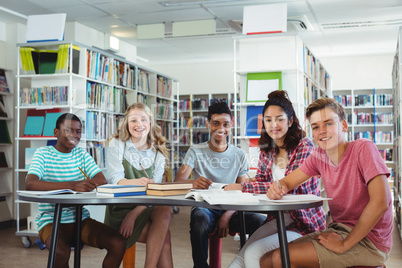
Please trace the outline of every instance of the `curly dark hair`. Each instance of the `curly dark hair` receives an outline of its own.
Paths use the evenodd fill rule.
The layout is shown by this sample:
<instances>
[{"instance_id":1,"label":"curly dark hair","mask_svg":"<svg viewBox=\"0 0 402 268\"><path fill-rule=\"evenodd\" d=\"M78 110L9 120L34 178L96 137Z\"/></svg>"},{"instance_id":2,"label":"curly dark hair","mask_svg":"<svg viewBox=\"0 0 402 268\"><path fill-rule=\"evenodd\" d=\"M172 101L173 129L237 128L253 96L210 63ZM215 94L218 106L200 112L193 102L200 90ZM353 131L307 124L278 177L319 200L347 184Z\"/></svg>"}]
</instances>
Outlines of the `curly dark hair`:
<instances>
[{"instance_id":1,"label":"curly dark hair","mask_svg":"<svg viewBox=\"0 0 402 268\"><path fill-rule=\"evenodd\" d=\"M300 124L293 107L292 103L289 98L287 92L283 90L272 91L268 96L268 99L265 104L262 113L263 116L262 121L261 137L259 138L258 143L260 150L269 153L273 148L277 154L279 149L271 137L268 135L264 125L264 115L269 106L273 105L278 106L285 112L289 120L293 120L293 121L287 132L284 140L284 144L282 148L288 151L293 151L298 145L301 139L305 137L305 131L301 128Z\"/></svg>"}]
</instances>

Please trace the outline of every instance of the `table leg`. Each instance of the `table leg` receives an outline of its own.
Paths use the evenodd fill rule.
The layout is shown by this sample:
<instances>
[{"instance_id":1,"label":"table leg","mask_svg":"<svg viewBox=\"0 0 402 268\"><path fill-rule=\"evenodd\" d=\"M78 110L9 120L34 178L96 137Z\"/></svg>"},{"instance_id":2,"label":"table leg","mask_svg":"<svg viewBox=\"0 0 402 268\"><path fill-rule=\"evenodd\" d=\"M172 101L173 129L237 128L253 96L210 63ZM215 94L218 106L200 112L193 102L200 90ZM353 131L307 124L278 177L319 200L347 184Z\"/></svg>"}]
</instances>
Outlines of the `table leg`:
<instances>
[{"instance_id":1,"label":"table leg","mask_svg":"<svg viewBox=\"0 0 402 268\"><path fill-rule=\"evenodd\" d=\"M80 263L81 243L81 233L82 213L82 205L77 205L76 208L76 220L75 218L76 224L76 239L74 255L74 267L76 268L80 268Z\"/></svg>"},{"instance_id":2,"label":"table leg","mask_svg":"<svg viewBox=\"0 0 402 268\"><path fill-rule=\"evenodd\" d=\"M238 213L240 220L240 247L241 249L244 245L246 241L246 233L245 220L245 216L244 211L238 211Z\"/></svg>"},{"instance_id":3,"label":"table leg","mask_svg":"<svg viewBox=\"0 0 402 268\"><path fill-rule=\"evenodd\" d=\"M282 211L277 211L276 216L277 225L279 241L282 264L282 267L286 268L290 268L290 263L288 247L286 231L286 228L284 218L284 212Z\"/></svg>"},{"instance_id":4,"label":"table leg","mask_svg":"<svg viewBox=\"0 0 402 268\"><path fill-rule=\"evenodd\" d=\"M62 212L62 209L61 204L55 204L54 221L53 219L52 233L50 246L47 267L50 268L54 267L55 262L56 252L57 242L61 216Z\"/></svg>"}]
</instances>

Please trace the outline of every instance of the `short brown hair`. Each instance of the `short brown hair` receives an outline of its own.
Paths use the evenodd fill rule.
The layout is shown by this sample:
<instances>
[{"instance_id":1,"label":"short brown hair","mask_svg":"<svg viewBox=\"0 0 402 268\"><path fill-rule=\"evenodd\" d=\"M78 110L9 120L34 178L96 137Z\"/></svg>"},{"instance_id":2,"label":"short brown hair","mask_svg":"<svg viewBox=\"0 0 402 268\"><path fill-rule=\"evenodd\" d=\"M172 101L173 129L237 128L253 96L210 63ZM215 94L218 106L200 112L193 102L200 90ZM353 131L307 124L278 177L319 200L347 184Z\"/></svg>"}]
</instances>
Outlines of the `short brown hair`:
<instances>
[{"instance_id":1,"label":"short brown hair","mask_svg":"<svg viewBox=\"0 0 402 268\"><path fill-rule=\"evenodd\" d=\"M344 109L341 104L340 104L335 100L331 98L322 98L316 100L307 107L306 112L306 117L310 120L311 115L315 112L326 108L330 108L332 110L338 115L340 120L344 120L346 118Z\"/></svg>"}]
</instances>

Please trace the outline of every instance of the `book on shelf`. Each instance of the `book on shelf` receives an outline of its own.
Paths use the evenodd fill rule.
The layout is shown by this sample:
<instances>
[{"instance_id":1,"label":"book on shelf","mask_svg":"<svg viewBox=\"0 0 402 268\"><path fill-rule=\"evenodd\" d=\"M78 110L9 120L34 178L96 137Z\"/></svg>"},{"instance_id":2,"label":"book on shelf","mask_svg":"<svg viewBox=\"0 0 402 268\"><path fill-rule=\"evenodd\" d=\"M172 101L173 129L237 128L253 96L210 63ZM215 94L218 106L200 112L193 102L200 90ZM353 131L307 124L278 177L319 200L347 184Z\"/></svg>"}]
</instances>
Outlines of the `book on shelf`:
<instances>
[{"instance_id":1,"label":"book on shelf","mask_svg":"<svg viewBox=\"0 0 402 268\"><path fill-rule=\"evenodd\" d=\"M41 137L45 135L41 134L44 132L44 126L47 122L46 134L49 136L53 136L53 131L56 126L54 119L56 120L61 114L61 108L54 108L52 109L29 109L27 112L27 116L24 131L24 136L39 136Z\"/></svg>"},{"instance_id":2,"label":"book on shelf","mask_svg":"<svg viewBox=\"0 0 402 268\"><path fill-rule=\"evenodd\" d=\"M63 114L60 112L57 112L53 113L46 113L44 125L43 132L43 136L54 136L54 130L56 126L56 123L57 119Z\"/></svg>"},{"instance_id":3,"label":"book on shelf","mask_svg":"<svg viewBox=\"0 0 402 268\"><path fill-rule=\"evenodd\" d=\"M8 167L8 166L6 158L5 152L0 152L0 168L4 168Z\"/></svg>"},{"instance_id":4,"label":"book on shelf","mask_svg":"<svg viewBox=\"0 0 402 268\"><path fill-rule=\"evenodd\" d=\"M10 91L10 89L9 89L6 77L5 70L1 69L0 70L0 92L5 92L9 93Z\"/></svg>"},{"instance_id":5,"label":"book on shelf","mask_svg":"<svg viewBox=\"0 0 402 268\"><path fill-rule=\"evenodd\" d=\"M27 116L24 131L24 136L41 136L43 131L43 127L45 119L45 117L43 116Z\"/></svg>"},{"instance_id":6,"label":"book on shelf","mask_svg":"<svg viewBox=\"0 0 402 268\"><path fill-rule=\"evenodd\" d=\"M223 204L254 204L259 203L258 198L254 196L250 193L243 193L240 191L234 190L236 191L225 191L222 189L196 190L194 189L184 197L188 199L193 199L200 202L204 201L212 205Z\"/></svg>"},{"instance_id":7,"label":"book on shelf","mask_svg":"<svg viewBox=\"0 0 402 268\"><path fill-rule=\"evenodd\" d=\"M6 118L8 117L7 112L7 111L4 100L3 95L0 95L0 117L4 117Z\"/></svg>"},{"instance_id":8,"label":"book on shelf","mask_svg":"<svg viewBox=\"0 0 402 268\"><path fill-rule=\"evenodd\" d=\"M76 45L72 45L72 47L71 48L71 44L61 44L59 46L56 65L55 68L55 73L68 73L72 70L72 73L78 74L79 72L80 47ZM72 53L72 62L70 62L70 53Z\"/></svg>"},{"instance_id":9,"label":"book on shelf","mask_svg":"<svg viewBox=\"0 0 402 268\"><path fill-rule=\"evenodd\" d=\"M246 121L245 132L245 136L256 136L256 137L260 136L259 131L260 133L259 122L260 120L262 124L262 114L263 106L248 106L247 109Z\"/></svg>"},{"instance_id":10,"label":"book on shelf","mask_svg":"<svg viewBox=\"0 0 402 268\"><path fill-rule=\"evenodd\" d=\"M137 192L145 192L147 187L144 185L123 185L109 184L105 184L97 187L97 192L100 193L118 193Z\"/></svg>"},{"instance_id":11,"label":"book on shelf","mask_svg":"<svg viewBox=\"0 0 402 268\"><path fill-rule=\"evenodd\" d=\"M192 190L190 189L185 189L167 190L150 190L149 188L146 192L147 195L165 196L179 195L183 195L188 193Z\"/></svg>"},{"instance_id":12,"label":"book on shelf","mask_svg":"<svg viewBox=\"0 0 402 268\"><path fill-rule=\"evenodd\" d=\"M76 191L69 189L56 189L58 190L40 191L34 191L22 190L18 190L17 193L32 195L41 196L55 195L62 194L88 194L95 193L95 191L86 192L82 192Z\"/></svg>"},{"instance_id":13,"label":"book on shelf","mask_svg":"<svg viewBox=\"0 0 402 268\"><path fill-rule=\"evenodd\" d=\"M268 72L264 73L248 73L247 76L246 99L246 102L266 102L269 93L278 90L282 90L282 72Z\"/></svg>"},{"instance_id":14,"label":"book on shelf","mask_svg":"<svg viewBox=\"0 0 402 268\"><path fill-rule=\"evenodd\" d=\"M11 140L8 128L7 122L3 120L0 120L0 143L6 143L10 144L11 142Z\"/></svg>"},{"instance_id":15,"label":"book on shelf","mask_svg":"<svg viewBox=\"0 0 402 268\"><path fill-rule=\"evenodd\" d=\"M192 181L187 181L189 182L172 182L154 183L150 183L147 185L147 189L150 190L169 190L188 189L192 189Z\"/></svg>"}]
</instances>

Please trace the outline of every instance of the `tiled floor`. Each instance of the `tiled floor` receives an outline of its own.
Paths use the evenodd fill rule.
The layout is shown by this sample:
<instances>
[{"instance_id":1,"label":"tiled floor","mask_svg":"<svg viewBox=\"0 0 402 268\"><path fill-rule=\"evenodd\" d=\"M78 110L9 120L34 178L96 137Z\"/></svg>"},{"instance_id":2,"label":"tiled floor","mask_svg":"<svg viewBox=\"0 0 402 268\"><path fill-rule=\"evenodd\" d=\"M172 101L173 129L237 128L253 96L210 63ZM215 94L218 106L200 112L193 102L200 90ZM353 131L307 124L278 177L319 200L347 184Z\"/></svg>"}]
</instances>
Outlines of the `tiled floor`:
<instances>
[{"instance_id":1,"label":"tiled floor","mask_svg":"<svg viewBox=\"0 0 402 268\"><path fill-rule=\"evenodd\" d=\"M15 235L15 228L0 229L0 268L17 267L46 267L48 250L40 250L37 245L27 248L22 247L21 237ZM184 268L188 268L192 267L191 249L189 238L189 218L190 208L186 207L180 207L180 212L177 214L172 214L171 226L173 249L173 258L175 267ZM81 254L82 259L81 263L81 267L85 268L90 267L100 267L105 253L105 251L88 247L84 247ZM402 268L402 243L398 232L395 227L393 234L394 244L390 258L386 264L387 268ZM223 240L222 259L222 267L227 267L235 256L238 249L238 242L234 241L233 237L228 237ZM144 244L137 244L136 267L143 267L145 251ZM73 267L73 256L70 257L70 267ZM34 240L33 236L31 239Z\"/></svg>"}]
</instances>

